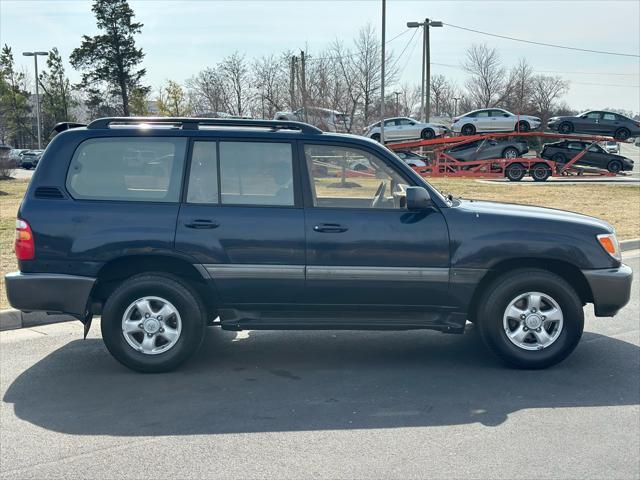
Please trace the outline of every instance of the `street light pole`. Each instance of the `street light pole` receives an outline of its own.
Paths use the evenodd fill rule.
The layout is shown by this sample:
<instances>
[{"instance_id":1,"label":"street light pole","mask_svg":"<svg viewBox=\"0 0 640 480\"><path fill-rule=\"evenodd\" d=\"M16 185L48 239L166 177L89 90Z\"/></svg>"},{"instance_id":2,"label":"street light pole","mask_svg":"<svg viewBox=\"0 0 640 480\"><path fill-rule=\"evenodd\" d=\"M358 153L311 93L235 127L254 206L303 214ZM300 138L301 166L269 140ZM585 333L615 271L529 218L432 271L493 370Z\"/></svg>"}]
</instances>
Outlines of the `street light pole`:
<instances>
[{"instance_id":1,"label":"street light pole","mask_svg":"<svg viewBox=\"0 0 640 480\"><path fill-rule=\"evenodd\" d=\"M440 21L434 21L426 18L424 22L407 22L407 28L416 28L423 27L423 52L421 90L421 106L420 115L426 123L428 122L430 117L430 57L429 26L442 27L443 23Z\"/></svg>"},{"instance_id":2,"label":"street light pole","mask_svg":"<svg viewBox=\"0 0 640 480\"><path fill-rule=\"evenodd\" d=\"M399 108L399 95L403 94L401 93L403 92L395 92L394 90L393 94L396 96L396 115L398 116L400 115Z\"/></svg>"},{"instance_id":3,"label":"street light pole","mask_svg":"<svg viewBox=\"0 0 640 480\"><path fill-rule=\"evenodd\" d=\"M453 98L454 102L454 109L453 116L455 117L457 114L457 108L458 102L460 99L460 97L455 97Z\"/></svg>"},{"instance_id":4,"label":"street light pole","mask_svg":"<svg viewBox=\"0 0 640 480\"><path fill-rule=\"evenodd\" d=\"M34 56L35 78L36 100L36 109L37 131L37 142L39 151L42 147L41 140L41 113L40 109L39 86L38 68L37 59L38 56L47 56L49 52L39 52L36 51L32 52L23 52L23 56Z\"/></svg>"},{"instance_id":5,"label":"street light pole","mask_svg":"<svg viewBox=\"0 0 640 480\"><path fill-rule=\"evenodd\" d=\"M380 111L381 115L380 128L380 141L383 146L385 142L384 131L385 105L385 51L386 29L386 0L382 0L382 12L381 53L381 106Z\"/></svg>"}]
</instances>

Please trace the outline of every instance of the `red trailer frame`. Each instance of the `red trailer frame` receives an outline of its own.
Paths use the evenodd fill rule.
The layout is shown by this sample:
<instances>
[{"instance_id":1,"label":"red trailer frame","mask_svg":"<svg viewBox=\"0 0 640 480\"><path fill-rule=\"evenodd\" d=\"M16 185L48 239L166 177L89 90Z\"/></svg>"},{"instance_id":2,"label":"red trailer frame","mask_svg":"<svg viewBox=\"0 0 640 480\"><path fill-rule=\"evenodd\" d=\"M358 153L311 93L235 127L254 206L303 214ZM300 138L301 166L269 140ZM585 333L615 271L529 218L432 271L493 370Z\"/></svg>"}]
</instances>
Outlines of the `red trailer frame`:
<instances>
[{"instance_id":1,"label":"red trailer frame","mask_svg":"<svg viewBox=\"0 0 640 480\"><path fill-rule=\"evenodd\" d=\"M593 167L578 167L574 166L588 151L597 142L615 140L611 137L573 134L567 135L553 133L535 132L510 132L504 133L479 134L470 136L444 137L426 140L417 140L386 143L387 147L394 151L433 147L434 159L428 166L414 168L420 175L437 177L446 176L498 178L506 177L510 180L519 180L527 174L531 175L535 181L544 181L551 176L557 177L565 175L589 173L600 176L614 176L618 174ZM466 161L458 160L443 151L452 147L481 140L485 141L493 139L510 137L535 137L589 141L589 145L565 164L537 157L528 158L522 157L509 159L501 158L484 160Z\"/></svg>"}]
</instances>

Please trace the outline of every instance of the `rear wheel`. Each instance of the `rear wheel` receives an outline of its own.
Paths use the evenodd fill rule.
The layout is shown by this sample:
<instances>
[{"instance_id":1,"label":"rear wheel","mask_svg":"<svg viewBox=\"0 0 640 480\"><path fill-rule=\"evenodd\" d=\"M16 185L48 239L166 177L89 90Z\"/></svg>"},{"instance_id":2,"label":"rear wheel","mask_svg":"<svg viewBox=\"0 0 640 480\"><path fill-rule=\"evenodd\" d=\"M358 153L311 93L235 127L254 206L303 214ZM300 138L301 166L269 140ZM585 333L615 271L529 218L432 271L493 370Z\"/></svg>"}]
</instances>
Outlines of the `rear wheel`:
<instances>
[{"instance_id":1,"label":"rear wheel","mask_svg":"<svg viewBox=\"0 0 640 480\"><path fill-rule=\"evenodd\" d=\"M421 138L424 139L432 139L435 137L435 133L433 129L429 128L426 128L422 130L421 134Z\"/></svg>"},{"instance_id":2,"label":"rear wheel","mask_svg":"<svg viewBox=\"0 0 640 480\"><path fill-rule=\"evenodd\" d=\"M621 169L623 168L622 163L618 160L613 160L609 162L607 166L607 170L612 173L618 173L623 170Z\"/></svg>"},{"instance_id":3,"label":"rear wheel","mask_svg":"<svg viewBox=\"0 0 640 480\"><path fill-rule=\"evenodd\" d=\"M474 125L471 124L467 124L463 126L461 130L461 134L466 136L470 135L474 135L476 133L476 129Z\"/></svg>"},{"instance_id":4,"label":"rear wheel","mask_svg":"<svg viewBox=\"0 0 640 480\"><path fill-rule=\"evenodd\" d=\"M206 321L206 310L197 293L187 284L178 278L160 273L149 273L134 276L123 282L107 299L102 312L101 327L103 339L110 353L122 364L134 370L142 372L162 372L174 369L196 352L202 343Z\"/></svg>"},{"instance_id":5,"label":"rear wheel","mask_svg":"<svg viewBox=\"0 0 640 480\"><path fill-rule=\"evenodd\" d=\"M531 128L530 129L530 124L526 121L519 121L517 125L517 130L520 132L529 132Z\"/></svg>"},{"instance_id":6,"label":"rear wheel","mask_svg":"<svg viewBox=\"0 0 640 480\"><path fill-rule=\"evenodd\" d=\"M530 174L534 181L539 182L543 182L547 180L551 176L552 172L551 168L547 164L543 163L537 163L532 167Z\"/></svg>"},{"instance_id":7,"label":"rear wheel","mask_svg":"<svg viewBox=\"0 0 640 480\"><path fill-rule=\"evenodd\" d=\"M505 148L502 154L502 157L508 159L513 159L517 158L521 155L520 154L519 150L513 147L507 147L509 148Z\"/></svg>"},{"instance_id":8,"label":"rear wheel","mask_svg":"<svg viewBox=\"0 0 640 480\"><path fill-rule=\"evenodd\" d=\"M573 124L569 122L564 122L559 125L558 130L560 133L565 134L569 134L573 132L574 130Z\"/></svg>"},{"instance_id":9,"label":"rear wheel","mask_svg":"<svg viewBox=\"0 0 640 480\"><path fill-rule=\"evenodd\" d=\"M515 271L504 275L496 280L487 290L487 294L479 306L477 318L482 337L487 346L505 363L518 368L536 369L549 367L563 360L575 349L582 335L584 322L582 302L571 286L559 276L547 271L535 269Z\"/></svg>"},{"instance_id":10,"label":"rear wheel","mask_svg":"<svg viewBox=\"0 0 640 480\"><path fill-rule=\"evenodd\" d=\"M557 163L566 163L567 160L565 155L561 153L557 153L552 156L552 160L556 162Z\"/></svg>"},{"instance_id":11,"label":"rear wheel","mask_svg":"<svg viewBox=\"0 0 640 480\"><path fill-rule=\"evenodd\" d=\"M376 133L372 135L371 134L371 139L376 140L374 141L380 142L380 134Z\"/></svg>"},{"instance_id":12,"label":"rear wheel","mask_svg":"<svg viewBox=\"0 0 640 480\"><path fill-rule=\"evenodd\" d=\"M624 128L619 128L614 134L614 138L617 140L622 141L626 141L630 136L630 132L628 129Z\"/></svg>"},{"instance_id":13,"label":"rear wheel","mask_svg":"<svg viewBox=\"0 0 640 480\"><path fill-rule=\"evenodd\" d=\"M526 173L526 168L520 163L512 163L506 167L505 171L505 175L509 181L519 181L523 179Z\"/></svg>"}]
</instances>

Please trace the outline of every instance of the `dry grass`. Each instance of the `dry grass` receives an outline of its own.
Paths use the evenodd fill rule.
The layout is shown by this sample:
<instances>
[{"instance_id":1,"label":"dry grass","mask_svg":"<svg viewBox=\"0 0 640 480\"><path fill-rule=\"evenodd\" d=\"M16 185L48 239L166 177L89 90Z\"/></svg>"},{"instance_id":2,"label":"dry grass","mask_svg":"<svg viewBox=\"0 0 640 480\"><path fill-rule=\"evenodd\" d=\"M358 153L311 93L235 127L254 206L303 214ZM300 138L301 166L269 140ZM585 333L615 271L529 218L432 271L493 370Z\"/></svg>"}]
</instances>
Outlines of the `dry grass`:
<instances>
[{"instance_id":1,"label":"dry grass","mask_svg":"<svg viewBox=\"0 0 640 480\"><path fill-rule=\"evenodd\" d=\"M488 183L467 179L456 179L434 178L429 180L436 188L467 198L516 203L557 208L587 214L606 220L615 226L620 239L640 238L640 186L635 185L605 184L561 185L551 183L531 185L510 183L506 184ZM16 214L21 200L28 184L28 180L1 180L0 185L0 274L0 309L9 308L4 291L4 274L17 268L13 247ZM379 179L352 178L347 180L361 184L362 188L344 189L335 189L325 185L340 179L321 179L318 187L328 196L336 196L371 197L379 183Z\"/></svg>"},{"instance_id":2,"label":"dry grass","mask_svg":"<svg viewBox=\"0 0 640 480\"><path fill-rule=\"evenodd\" d=\"M15 220L18 208L28 184L30 182L26 179L0 180L0 291L0 309L9 308L4 287L4 277L5 273L16 270L17 264L13 250L13 244L15 236Z\"/></svg>"},{"instance_id":3,"label":"dry grass","mask_svg":"<svg viewBox=\"0 0 640 480\"><path fill-rule=\"evenodd\" d=\"M560 184L549 182L542 184L512 183L498 183L480 182L470 179L431 178L427 180L435 187L442 191L449 192L456 196L467 198L547 207L561 209L593 216L607 221L615 227L619 239L640 238L640 186L610 183Z\"/></svg>"}]
</instances>

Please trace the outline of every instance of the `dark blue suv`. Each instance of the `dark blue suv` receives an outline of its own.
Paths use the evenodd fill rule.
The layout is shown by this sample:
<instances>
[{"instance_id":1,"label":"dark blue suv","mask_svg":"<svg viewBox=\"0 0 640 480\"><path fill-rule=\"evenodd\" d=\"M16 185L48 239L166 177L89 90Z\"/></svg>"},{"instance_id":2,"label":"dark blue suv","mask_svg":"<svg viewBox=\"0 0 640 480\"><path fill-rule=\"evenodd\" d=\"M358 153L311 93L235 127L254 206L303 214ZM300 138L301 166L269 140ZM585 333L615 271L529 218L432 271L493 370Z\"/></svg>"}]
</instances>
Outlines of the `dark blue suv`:
<instances>
[{"instance_id":1,"label":"dark blue suv","mask_svg":"<svg viewBox=\"0 0 640 480\"><path fill-rule=\"evenodd\" d=\"M207 324L227 329L433 329L448 333L462 333L467 321L476 323L487 345L508 364L524 368L542 368L561 361L576 347L583 329L583 304L593 303L597 316L613 316L629 299L632 271L622 264L614 230L609 224L590 217L556 210L457 199L441 195L384 146L362 137L327 133L298 122L170 118L106 118L59 133L44 152L18 213L16 248L20 271L6 275L7 296L14 307L26 311L63 312L75 316L89 328L93 315L100 314L103 340L116 359L134 370L153 372L175 368L199 348Z\"/></svg>"}]
</instances>

